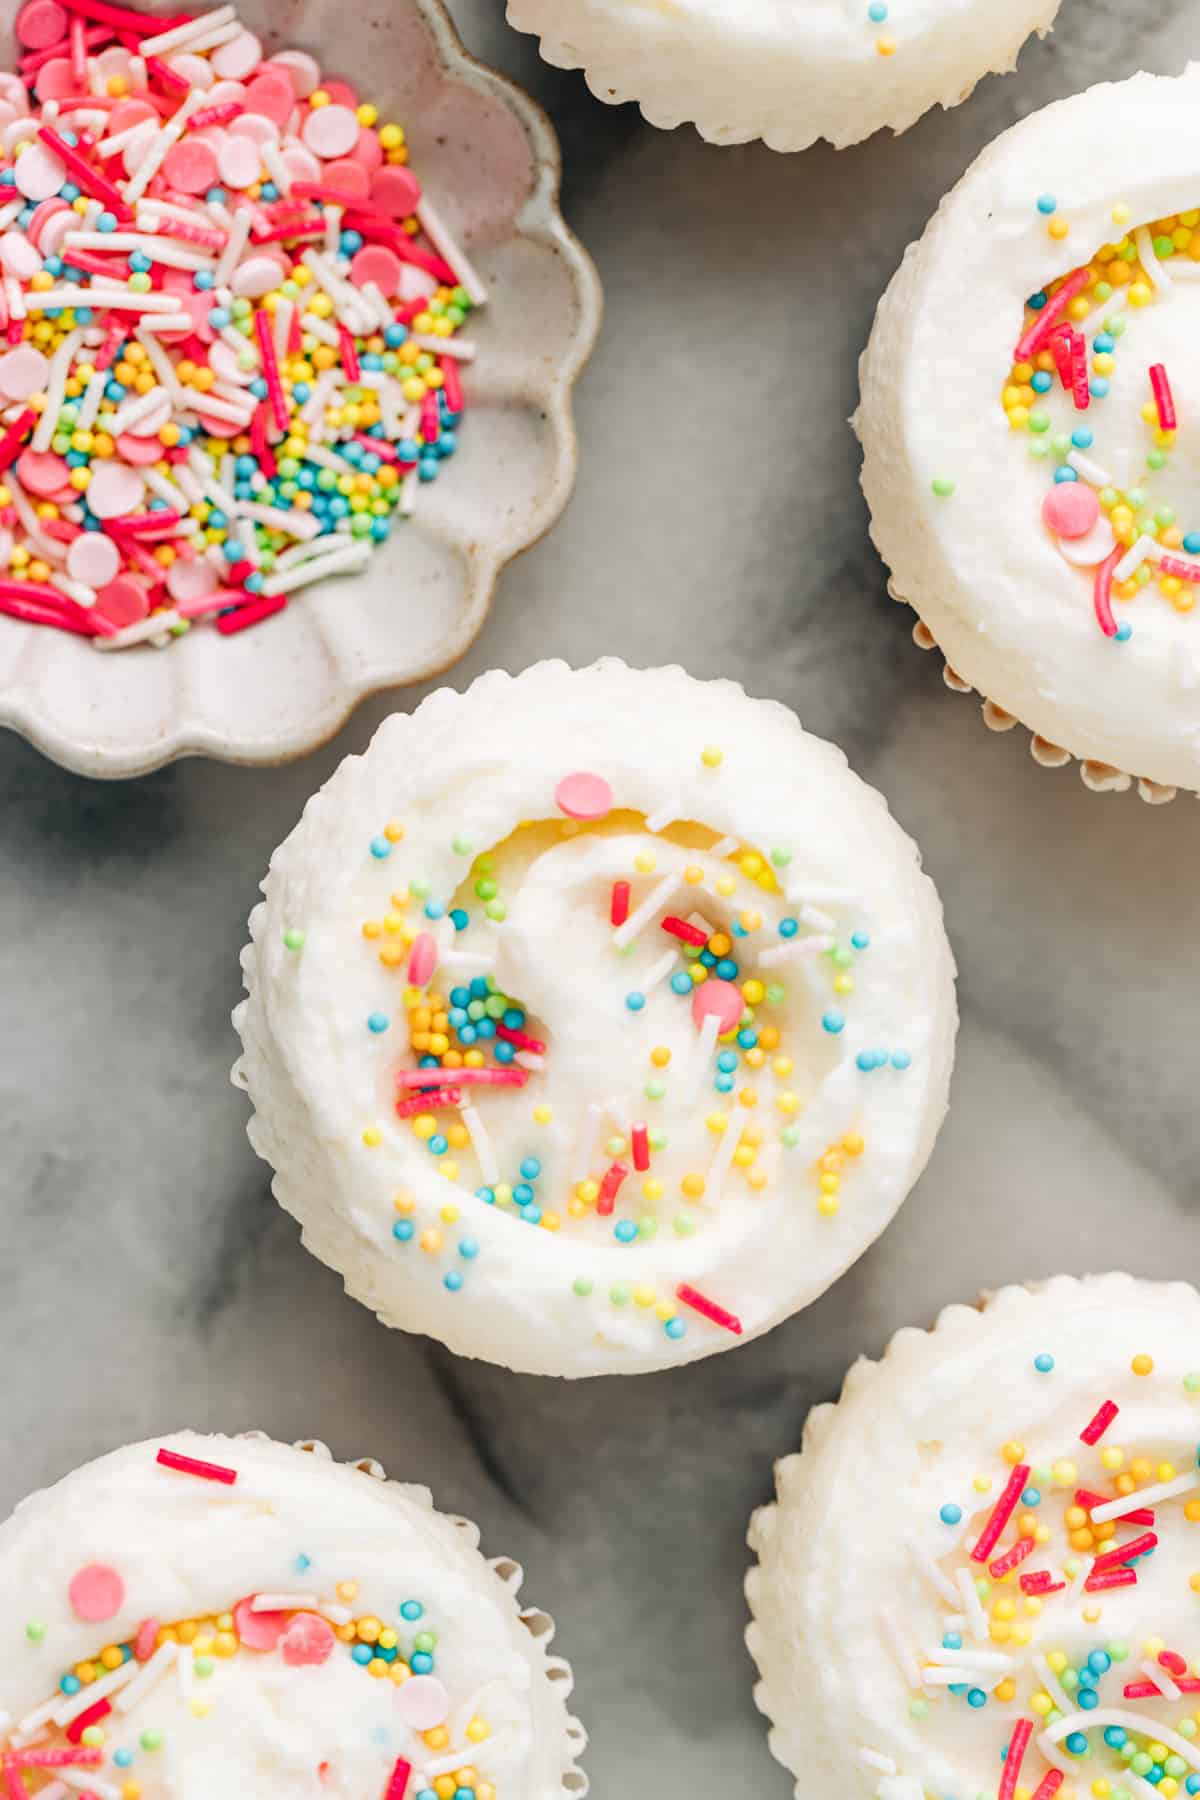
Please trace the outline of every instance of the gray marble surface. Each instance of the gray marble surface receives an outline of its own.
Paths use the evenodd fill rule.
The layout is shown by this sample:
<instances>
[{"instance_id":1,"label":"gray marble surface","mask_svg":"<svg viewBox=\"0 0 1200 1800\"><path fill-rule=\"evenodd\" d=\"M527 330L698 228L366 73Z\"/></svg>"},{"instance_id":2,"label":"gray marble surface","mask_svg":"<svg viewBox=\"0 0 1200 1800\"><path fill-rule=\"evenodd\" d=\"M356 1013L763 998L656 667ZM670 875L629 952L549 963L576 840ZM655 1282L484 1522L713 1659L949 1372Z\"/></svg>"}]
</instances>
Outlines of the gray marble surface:
<instances>
[{"instance_id":1,"label":"gray marble surface","mask_svg":"<svg viewBox=\"0 0 1200 1800\"><path fill-rule=\"evenodd\" d=\"M915 648L868 544L847 418L874 303L906 244L981 146L1022 113L1101 78L1181 67L1198 39L1200 0L1065 0L1059 32L953 114L933 114L903 139L790 159L653 132L632 109L607 110L503 25L500 0L451 0L469 46L526 84L552 112L565 143L567 212L596 257L608 292L607 328L578 398L583 462L577 496L558 531L506 573L490 625L453 680L559 653L581 663L605 652L737 677L841 743L924 846L961 964L962 1037L951 1114L927 1175L883 1241L824 1300L759 1343L669 1375L567 1386L466 1364L376 1325L301 1248L244 1136L245 1102L227 1083L245 920L270 851L341 756L364 745L390 703L366 705L336 741L294 767L256 772L192 762L131 784L103 786L60 772L14 738L0 742L0 991L3 995L0 1354L0 1507L108 1446L177 1425L326 1437L339 1455L368 1452L482 1522L487 1545L526 1564L528 1593L555 1613L593 1742L589 1763L599 1795L784 1797L789 1783L769 1759L741 1639L745 1523L814 1401L832 1395L855 1354L878 1352L894 1329L1005 1279L1123 1264L1152 1275L1196 1273L1200 1257L1195 1155L1195 919L1200 857L1194 802L1161 809L1086 793L1074 772L1042 772L1019 733L996 739Z\"/></svg>"}]
</instances>

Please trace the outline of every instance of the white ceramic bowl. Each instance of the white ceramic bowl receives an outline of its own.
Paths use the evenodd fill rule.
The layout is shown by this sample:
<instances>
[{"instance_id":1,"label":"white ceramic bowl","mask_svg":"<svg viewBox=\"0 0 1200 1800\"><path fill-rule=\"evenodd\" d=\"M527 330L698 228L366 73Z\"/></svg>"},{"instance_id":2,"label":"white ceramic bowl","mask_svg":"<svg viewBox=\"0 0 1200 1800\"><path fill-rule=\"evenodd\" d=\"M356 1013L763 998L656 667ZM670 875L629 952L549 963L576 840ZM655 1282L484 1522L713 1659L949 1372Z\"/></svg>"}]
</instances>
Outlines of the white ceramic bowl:
<instances>
[{"instance_id":1,"label":"white ceramic bowl","mask_svg":"<svg viewBox=\"0 0 1200 1800\"><path fill-rule=\"evenodd\" d=\"M489 303L470 323L480 360L464 374L468 409L454 463L439 482L421 489L416 514L377 552L365 574L316 585L262 627L228 638L201 627L161 651L145 646L105 657L82 638L0 617L0 718L56 761L88 775L111 777L140 775L180 756L200 754L238 763L274 763L308 752L334 733L362 697L389 686L425 680L462 657L482 627L501 567L550 529L569 497L577 463L570 394L597 334L603 301L594 267L558 212L560 153L552 128L540 109L516 87L466 54L439 0L378 0L334 9L327 0L239 0L239 15L271 52L289 46L309 47L328 73L345 77L406 127L416 173L469 249L490 291ZM18 0L0 0L8 67L14 66L11 30ZM172 0L149 0L148 13L172 11Z\"/></svg>"}]
</instances>

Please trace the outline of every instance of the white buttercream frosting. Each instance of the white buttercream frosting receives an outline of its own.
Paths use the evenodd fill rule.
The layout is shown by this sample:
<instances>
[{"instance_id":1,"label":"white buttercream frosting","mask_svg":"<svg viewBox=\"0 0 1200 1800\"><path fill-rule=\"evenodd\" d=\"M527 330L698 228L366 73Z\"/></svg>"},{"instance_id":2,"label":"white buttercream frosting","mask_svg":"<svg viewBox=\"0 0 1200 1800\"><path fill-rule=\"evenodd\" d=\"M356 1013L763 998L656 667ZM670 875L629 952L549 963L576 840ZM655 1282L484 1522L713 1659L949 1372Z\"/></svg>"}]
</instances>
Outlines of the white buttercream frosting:
<instances>
[{"instance_id":1,"label":"white buttercream frosting","mask_svg":"<svg viewBox=\"0 0 1200 1800\"><path fill-rule=\"evenodd\" d=\"M303 1223L304 1239L386 1323L432 1334L456 1350L527 1371L574 1375L645 1370L702 1356L764 1331L820 1294L883 1229L923 1167L944 1112L955 1030L953 966L937 898L911 843L833 747L804 733L788 709L672 669L637 673L612 660L578 672L546 662L515 678L493 672L461 695L446 689L382 726L365 756L344 763L273 858L244 962L249 996L236 1018L246 1047L235 1078L250 1091L254 1147L274 1165L277 1199ZM524 1085L455 1087L455 1067L415 1074L421 1058L475 1060ZM569 819L572 775L592 776L605 796L602 818ZM731 1002L734 1037L706 1037L695 1008ZM397 1116L419 1080L441 1084L445 1103ZM490 1037L488 977L505 999ZM701 941L689 954L668 919Z\"/></svg>"},{"instance_id":2,"label":"white buttercream frosting","mask_svg":"<svg viewBox=\"0 0 1200 1800\"><path fill-rule=\"evenodd\" d=\"M1027 1739L1015 1787L1024 1796L1183 1796L1200 1768L1200 1598L1193 1583L1200 1564L1200 1296L1193 1288L1110 1275L1003 1289L980 1308L949 1307L931 1332L901 1330L879 1364L862 1360L849 1372L840 1401L810 1413L802 1452L777 1464L777 1502L755 1514L749 1538L758 1560L748 1579L750 1647L761 1677L755 1697L770 1721L773 1753L798 1776L796 1794L842 1794L849 1800L992 1800L1001 1790L1007 1747ZM1150 1510L1154 1524L1104 1518L1102 1501ZM1132 1576L1119 1551L1135 1548Z\"/></svg>"},{"instance_id":3,"label":"white buttercream frosting","mask_svg":"<svg viewBox=\"0 0 1200 1800\"><path fill-rule=\"evenodd\" d=\"M508 0L509 22L540 37L543 57L560 67L582 68L596 97L609 102L637 100L648 122L668 129L690 120L710 142L735 143L761 137L774 149L796 151L823 137L839 147L859 141L884 126L902 132L934 104L950 107L964 100L984 74L1010 69L1028 36L1050 29L1060 0L888 0L883 18L864 0L618 0Z\"/></svg>"},{"instance_id":4,"label":"white buttercream frosting","mask_svg":"<svg viewBox=\"0 0 1200 1800\"><path fill-rule=\"evenodd\" d=\"M0 1764L46 1800L84 1790L102 1800L206 1800L215 1795L271 1800L422 1800L448 1771L478 1800L559 1800L587 1792L574 1758L586 1740L564 1705L572 1684L566 1663L547 1652L553 1627L545 1614L517 1610L517 1565L483 1560L472 1524L434 1512L426 1489L387 1482L377 1464L336 1465L321 1445L295 1449L263 1439L182 1434L119 1449L25 1500L0 1530ZM162 1466L162 1449L225 1473L225 1480Z\"/></svg>"},{"instance_id":5,"label":"white buttercream frosting","mask_svg":"<svg viewBox=\"0 0 1200 1800\"><path fill-rule=\"evenodd\" d=\"M1200 569L1182 543L1200 530L1197 505L1200 267L1191 250L1200 202L1200 71L1175 79L1141 76L1063 101L1027 118L990 146L946 199L918 245L911 248L883 300L862 366L863 481L874 540L892 572L893 591L915 608L955 674L993 702L992 723L1019 720L1050 745L1083 761L1090 786L1120 785L1112 771L1146 778L1151 798L1175 787L1200 790L1200 627L1191 580L1173 597L1155 577L1138 593L1117 591L1108 637L1096 609L1097 565L1114 544L1111 524L1128 496L1133 535L1160 534L1141 581L1164 553ZM1088 266L1093 272L1067 323L1079 334L1086 410L1064 391L1049 348L1046 369L1012 361L1020 339L1039 314L1024 303ZM1057 470L1068 466L1104 506L1082 545L1047 528L1042 512ZM1153 407L1150 369L1162 365L1174 394L1179 427L1164 435ZM1180 247L1161 261L1152 244L1168 224ZM1113 287L1112 270L1132 278Z\"/></svg>"}]
</instances>

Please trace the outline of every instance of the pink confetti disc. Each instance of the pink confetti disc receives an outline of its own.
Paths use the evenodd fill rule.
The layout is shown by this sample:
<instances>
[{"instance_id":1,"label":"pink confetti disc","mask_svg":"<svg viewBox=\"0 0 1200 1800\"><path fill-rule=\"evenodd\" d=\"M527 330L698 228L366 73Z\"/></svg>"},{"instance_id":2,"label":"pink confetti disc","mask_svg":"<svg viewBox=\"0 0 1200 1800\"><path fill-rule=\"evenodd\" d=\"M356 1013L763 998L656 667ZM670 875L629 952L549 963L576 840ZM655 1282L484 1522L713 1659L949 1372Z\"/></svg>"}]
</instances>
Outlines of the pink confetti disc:
<instances>
[{"instance_id":1,"label":"pink confetti disc","mask_svg":"<svg viewBox=\"0 0 1200 1800\"><path fill-rule=\"evenodd\" d=\"M245 113L231 120L227 128L231 134L248 138L260 147L267 144L277 145L279 141L279 131L272 121L259 114Z\"/></svg>"},{"instance_id":2,"label":"pink confetti disc","mask_svg":"<svg viewBox=\"0 0 1200 1800\"><path fill-rule=\"evenodd\" d=\"M413 214L421 194L420 184L412 174L399 165L386 165L374 174L370 187L371 204L392 218L400 219Z\"/></svg>"},{"instance_id":3,"label":"pink confetti disc","mask_svg":"<svg viewBox=\"0 0 1200 1800\"><path fill-rule=\"evenodd\" d=\"M239 435L241 431L241 425L222 419L217 419L212 415L198 409L197 415L207 434L213 438L231 439Z\"/></svg>"},{"instance_id":4,"label":"pink confetti disc","mask_svg":"<svg viewBox=\"0 0 1200 1800\"><path fill-rule=\"evenodd\" d=\"M135 511L142 502L144 495L144 483L142 477L135 471L114 460L100 461L94 468L88 490L88 505L91 512L101 520L117 517Z\"/></svg>"},{"instance_id":5,"label":"pink confetti disc","mask_svg":"<svg viewBox=\"0 0 1200 1800\"><path fill-rule=\"evenodd\" d=\"M106 1565L90 1564L78 1571L71 1581L68 1590L68 1597L72 1608L78 1618L89 1623L97 1623L109 1620L117 1615L124 1601L125 1587L123 1580L116 1570Z\"/></svg>"},{"instance_id":6,"label":"pink confetti disc","mask_svg":"<svg viewBox=\"0 0 1200 1800\"><path fill-rule=\"evenodd\" d=\"M57 0L28 0L17 15L15 30L18 41L28 51L43 50L60 43L66 37L68 28L68 15Z\"/></svg>"},{"instance_id":7,"label":"pink confetti disc","mask_svg":"<svg viewBox=\"0 0 1200 1800\"><path fill-rule=\"evenodd\" d=\"M352 111L357 108L360 99L358 92L350 83L338 78L328 78L321 83L323 90L328 94L332 103Z\"/></svg>"},{"instance_id":8,"label":"pink confetti disc","mask_svg":"<svg viewBox=\"0 0 1200 1800\"><path fill-rule=\"evenodd\" d=\"M1057 536L1071 539L1084 537L1095 526L1100 514L1100 501L1094 490L1082 482L1074 481L1055 485L1045 496L1042 507L1043 520L1048 529Z\"/></svg>"},{"instance_id":9,"label":"pink confetti disc","mask_svg":"<svg viewBox=\"0 0 1200 1800\"><path fill-rule=\"evenodd\" d=\"M69 471L64 459L52 452L40 452L25 449L17 461L17 475L23 486L40 498L49 498L64 485Z\"/></svg>"},{"instance_id":10,"label":"pink confetti disc","mask_svg":"<svg viewBox=\"0 0 1200 1800\"><path fill-rule=\"evenodd\" d=\"M396 1705L402 1719L411 1728L418 1731L430 1730L444 1723L450 1711L449 1695L443 1683L435 1677L417 1675L401 1684L396 1691Z\"/></svg>"},{"instance_id":11,"label":"pink confetti disc","mask_svg":"<svg viewBox=\"0 0 1200 1800\"><path fill-rule=\"evenodd\" d=\"M258 255L246 259L236 271L230 285L236 295L253 298L262 297L280 285L281 277L280 262L265 251Z\"/></svg>"},{"instance_id":12,"label":"pink confetti disc","mask_svg":"<svg viewBox=\"0 0 1200 1800\"><path fill-rule=\"evenodd\" d=\"M19 280L28 280L42 268L42 258L29 238L21 233L9 230L0 235L0 260L6 273L14 276Z\"/></svg>"},{"instance_id":13,"label":"pink confetti disc","mask_svg":"<svg viewBox=\"0 0 1200 1800\"><path fill-rule=\"evenodd\" d=\"M28 345L21 345L0 357L0 394L11 400L24 400L45 388L49 368L48 359L39 351Z\"/></svg>"},{"instance_id":14,"label":"pink confetti disc","mask_svg":"<svg viewBox=\"0 0 1200 1800\"><path fill-rule=\"evenodd\" d=\"M369 193L370 181L368 172L358 160L351 156L332 160L326 165L321 178L324 185L336 188L352 200L366 200Z\"/></svg>"},{"instance_id":15,"label":"pink confetti disc","mask_svg":"<svg viewBox=\"0 0 1200 1800\"><path fill-rule=\"evenodd\" d=\"M122 99L109 115L107 131L111 135L116 135L145 122L154 122L157 128L158 115L155 108L145 101L135 98Z\"/></svg>"},{"instance_id":16,"label":"pink confetti disc","mask_svg":"<svg viewBox=\"0 0 1200 1800\"><path fill-rule=\"evenodd\" d=\"M350 279L353 284L361 287L370 282L374 283L387 298L398 293L403 264L393 251L382 245L367 245L357 252L351 262Z\"/></svg>"},{"instance_id":17,"label":"pink confetti disc","mask_svg":"<svg viewBox=\"0 0 1200 1800\"><path fill-rule=\"evenodd\" d=\"M46 219L36 240L40 254L45 258L61 255L67 233L77 228L77 216L70 207L63 206Z\"/></svg>"},{"instance_id":18,"label":"pink confetti disc","mask_svg":"<svg viewBox=\"0 0 1200 1800\"><path fill-rule=\"evenodd\" d=\"M42 236L52 218L63 213L69 213L73 227L77 217L66 202L56 196L38 204L26 230L26 234L30 242L36 247L40 247Z\"/></svg>"},{"instance_id":19,"label":"pink confetti disc","mask_svg":"<svg viewBox=\"0 0 1200 1800\"><path fill-rule=\"evenodd\" d=\"M260 40L250 31L242 31L239 35L213 50L210 57L211 66L218 77L224 79L244 80L258 68L262 58L262 46Z\"/></svg>"},{"instance_id":20,"label":"pink confetti disc","mask_svg":"<svg viewBox=\"0 0 1200 1800\"><path fill-rule=\"evenodd\" d=\"M250 139L243 135L227 134L219 152L217 160L222 182L232 188L243 189L253 184L257 179L260 166L260 148Z\"/></svg>"},{"instance_id":21,"label":"pink confetti disc","mask_svg":"<svg viewBox=\"0 0 1200 1800\"><path fill-rule=\"evenodd\" d=\"M201 195L217 184L218 160L215 150L196 133L185 140L174 145L168 153L163 164L164 174L173 187L186 194Z\"/></svg>"},{"instance_id":22,"label":"pink confetti disc","mask_svg":"<svg viewBox=\"0 0 1200 1800\"><path fill-rule=\"evenodd\" d=\"M293 49L276 53L264 67L265 71L284 70L292 84L297 99L306 99L320 84L320 68L315 58L305 52Z\"/></svg>"},{"instance_id":23,"label":"pink confetti disc","mask_svg":"<svg viewBox=\"0 0 1200 1800\"><path fill-rule=\"evenodd\" d=\"M281 153L284 164L293 182L317 182L322 180L322 166L319 159L298 142L288 143Z\"/></svg>"},{"instance_id":24,"label":"pink confetti disc","mask_svg":"<svg viewBox=\"0 0 1200 1800\"><path fill-rule=\"evenodd\" d=\"M76 91L76 82L70 59L62 57L57 57L44 64L38 72L37 81L38 96L41 101L65 99Z\"/></svg>"},{"instance_id":25,"label":"pink confetti disc","mask_svg":"<svg viewBox=\"0 0 1200 1800\"><path fill-rule=\"evenodd\" d=\"M384 165L384 153L377 131L368 127L361 127L354 147L350 154L354 160L361 164L371 175Z\"/></svg>"},{"instance_id":26,"label":"pink confetti disc","mask_svg":"<svg viewBox=\"0 0 1200 1800\"><path fill-rule=\"evenodd\" d=\"M72 578L98 589L115 579L120 567L120 555L115 543L103 533L86 530L73 540L67 555L67 569Z\"/></svg>"},{"instance_id":27,"label":"pink confetti disc","mask_svg":"<svg viewBox=\"0 0 1200 1800\"><path fill-rule=\"evenodd\" d=\"M589 821L603 818L612 810L613 797L610 785L602 776L582 771L567 775L560 780L555 791L556 804L565 815L573 819Z\"/></svg>"},{"instance_id":28,"label":"pink confetti disc","mask_svg":"<svg viewBox=\"0 0 1200 1800\"><path fill-rule=\"evenodd\" d=\"M282 1612L272 1611L254 1612L251 1596L237 1603L234 1609L234 1624L240 1643L251 1650L269 1652L276 1648L288 1625L288 1615Z\"/></svg>"},{"instance_id":29,"label":"pink confetti disc","mask_svg":"<svg viewBox=\"0 0 1200 1800\"><path fill-rule=\"evenodd\" d=\"M199 558L189 561L178 558L166 571L166 583L168 591L174 600L185 602L198 600L214 592L219 585L216 574L210 564Z\"/></svg>"},{"instance_id":30,"label":"pink confetti disc","mask_svg":"<svg viewBox=\"0 0 1200 1800\"><path fill-rule=\"evenodd\" d=\"M699 984L692 995L692 1011L694 1021L699 1028L707 1017L717 1017L721 1036L736 1027L745 1009L745 1000L740 990L732 982L711 978Z\"/></svg>"},{"instance_id":31,"label":"pink confetti disc","mask_svg":"<svg viewBox=\"0 0 1200 1800\"><path fill-rule=\"evenodd\" d=\"M116 445L121 457L130 463L140 466L151 466L162 458L162 446L157 437L157 433L170 417L169 399L166 408L150 416L116 439Z\"/></svg>"},{"instance_id":32,"label":"pink confetti disc","mask_svg":"<svg viewBox=\"0 0 1200 1800\"><path fill-rule=\"evenodd\" d=\"M349 106L332 104L311 110L304 122L301 135L306 146L324 160L347 155L355 146L359 132L359 124L356 115Z\"/></svg>"},{"instance_id":33,"label":"pink confetti disc","mask_svg":"<svg viewBox=\"0 0 1200 1800\"><path fill-rule=\"evenodd\" d=\"M332 1655L336 1639L332 1626L318 1614L298 1613L292 1617L279 1640L279 1646L284 1662L293 1667L322 1664Z\"/></svg>"},{"instance_id":34,"label":"pink confetti disc","mask_svg":"<svg viewBox=\"0 0 1200 1800\"><path fill-rule=\"evenodd\" d=\"M37 203L58 195L66 177L66 169L60 158L40 142L34 141L19 157L14 169L15 185L18 191L28 199Z\"/></svg>"},{"instance_id":35,"label":"pink confetti disc","mask_svg":"<svg viewBox=\"0 0 1200 1800\"><path fill-rule=\"evenodd\" d=\"M150 610L149 600L144 585L134 576L122 574L97 591L96 612L119 628L138 622L147 616Z\"/></svg>"},{"instance_id":36,"label":"pink confetti disc","mask_svg":"<svg viewBox=\"0 0 1200 1800\"><path fill-rule=\"evenodd\" d=\"M285 124L295 103L295 93L290 79L284 70L272 71L268 69L254 78L247 86L245 102L248 111L262 115L281 127Z\"/></svg>"}]
</instances>

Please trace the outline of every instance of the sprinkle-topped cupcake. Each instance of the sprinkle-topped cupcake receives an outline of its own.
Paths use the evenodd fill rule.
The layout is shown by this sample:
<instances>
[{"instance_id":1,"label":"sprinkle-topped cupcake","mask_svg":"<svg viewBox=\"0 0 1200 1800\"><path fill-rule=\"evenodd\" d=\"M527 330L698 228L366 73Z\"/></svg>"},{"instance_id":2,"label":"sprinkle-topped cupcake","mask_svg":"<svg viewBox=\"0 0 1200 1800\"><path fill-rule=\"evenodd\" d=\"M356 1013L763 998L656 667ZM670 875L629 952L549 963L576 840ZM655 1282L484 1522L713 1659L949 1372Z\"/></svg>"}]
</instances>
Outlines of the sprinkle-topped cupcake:
<instances>
[{"instance_id":1,"label":"sprinkle-topped cupcake","mask_svg":"<svg viewBox=\"0 0 1200 1800\"><path fill-rule=\"evenodd\" d=\"M1029 727L1038 761L1054 767L1079 757L1089 787L1124 789L1137 776L1145 799L1169 799L1177 787L1200 791L1200 510L1196 496L1196 309L1200 300L1200 191L1194 173L1200 148L1200 75L1193 71L1175 81L1143 75L1066 100L1023 121L991 146L964 177L902 266L880 308L862 371L863 478L876 544L891 568L895 593L919 613L918 642L943 650L951 686L979 690L992 728Z\"/></svg>"},{"instance_id":2,"label":"sprinkle-topped cupcake","mask_svg":"<svg viewBox=\"0 0 1200 1800\"><path fill-rule=\"evenodd\" d=\"M802 0L754 0L735 6L728 0L658 0L632 7L627 0L508 0L509 22L539 36L545 60L562 67L583 68L595 96L612 104L636 99L649 123L669 128L690 120L710 142L735 143L761 137L775 150L800 150L821 137L840 147L863 139L883 127L902 132L933 105L957 106L985 74L1012 68L1022 45L1032 34L1049 31L1060 0Z\"/></svg>"},{"instance_id":3,"label":"sprinkle-topped cupcake","mask_svg":"<svg viewBox=\"0 0 1200 1800\"><path fill-rule=\"evenodd\" d=\"M432 1334L459 1351L530 1371L574 1375L646 1369L703 1356L761 1332L815 1298L880 1233L922 1169L944 1111L955 1029L952 964L936 895L909 841L832 747L806 735L785 707L751 700L733 683L697 683L678 668L637 673L612 660L579 672L544 662L515 679L497 672L385 722L365 756L344 763L273 858L244 965L250 997L237 1016L246 1050L236 1075L255 1103L251 1140L276 1169L275 1195L303 1223L305 1240L385 1322Z\"/></svg>"},{"instance_id":4,"label":"sprinkle-topped cupcake","mask_svg":"<svg viewBox=\"0 0 1200 1800\"><path fill-rule=\"evenodd\" d=\"M0 1779L7 1795L52 1800L199 1800L200 1796L254 1796L254 1800L567 1800L588 1791L574 1760L586 1738L564 1707L571 1685L568 1665L547 1652L553 1625L545 1614L517 1611L518 1566L481 1558L474 1526L433 1512L427 1490L389 1483L376 1463L338 1467L319 1444L293 1449L267 1440L184 1435L118 1450L26 1500L0 1531Z\"/></svg>"},{"instance_id":5,"label":"sprinkle-topped cupcake","mask_svg":"<svg viewBox=\"0 0 1200 1800\"><path fill-rule=\"evenodd\" d=\"M949 1307L932 1332L900 1331L880 1363L857 1363L838 1402L810 1414L802 1453L777 1465L778 1502L755 1515L749 1539L759 1561L749 1578L750 1646L761 1675L757 1701L772 1723L772 1750L799 1777L796 1794L835 1793L859 1800L1181 1800L1200 1791L1200 1302L1194 1288L1111 1275L1004 1289L979 1309Z\"/></svg>"}]
</instances>

